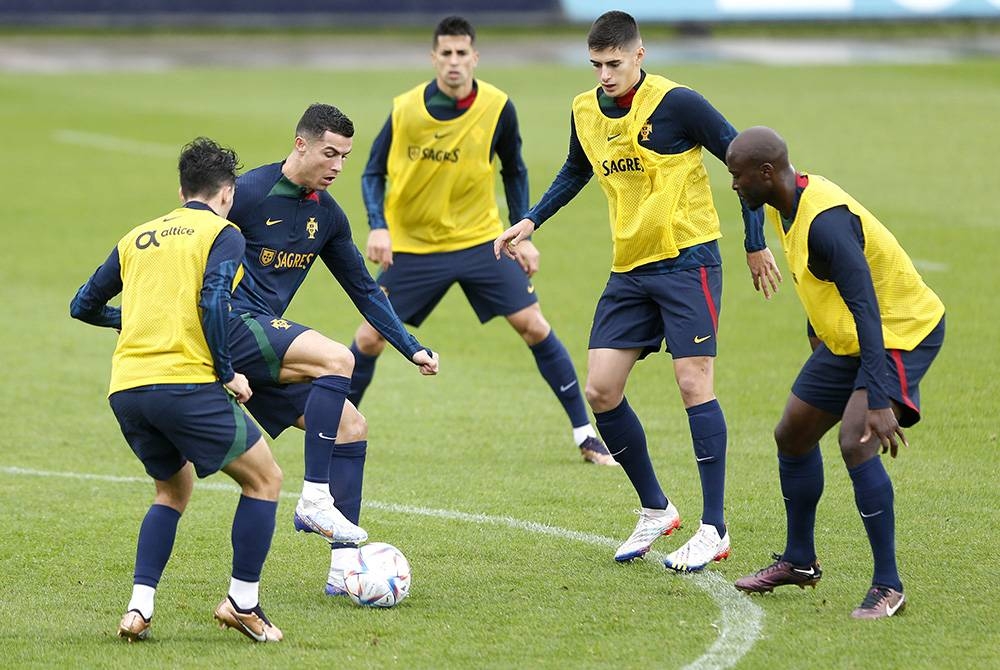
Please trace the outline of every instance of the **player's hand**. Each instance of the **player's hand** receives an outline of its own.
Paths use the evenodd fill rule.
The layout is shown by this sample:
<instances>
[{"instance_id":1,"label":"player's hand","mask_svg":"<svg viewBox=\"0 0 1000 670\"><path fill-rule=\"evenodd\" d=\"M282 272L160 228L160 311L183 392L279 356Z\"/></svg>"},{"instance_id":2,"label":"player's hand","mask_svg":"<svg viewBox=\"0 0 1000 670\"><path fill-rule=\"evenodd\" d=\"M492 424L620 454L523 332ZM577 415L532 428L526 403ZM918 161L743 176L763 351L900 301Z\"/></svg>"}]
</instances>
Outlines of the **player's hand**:
<instances>
[{"instance_id":1,"label":"player's hand","mask_svg":"<svg viewBox=\"0 0 1000 670\"><path fill-rule=\"evenodd\" d=\"M747 252L747 263L749 267L755 290L763 292L765 299L769 299L778 289L778 284L782 282L782 276L771 251L766 247L761 250L753 252Z\"/></svg>"},{"instance_id":2,"label":"player's hand","mask_svg":"<svg viewBox=\"0 0 1000 670\"><path fill-rule=\"evenodd\" d=\"M230 390L239 402L244 403L252 396L252 391L246 377L240 373L235 373L233 379L223 385Z\"/></svg>"},{"instance_id":3,"label":"player's hand","mask_svg":"<svg viewBox=\"0 0 1000 670\"><path fill-rule=\"evenodd\" d=\"M524 239L519 243L514 251L514 258L528 277L532 276L538 271L540 263L540 253L536 246L529 239Z\"/></svg>"},{"instance_id":4,"label":"player's hand","mask_svg":"<svg viewBox=\"0 0 1000 670\"><path fill-rule=\"evenodd\" d=\"M422 349L414 354L412 358L412 362L419 366L419 370L422 375L437 375L439 368L439 358L437 354L428 349Z\"/></svg>"},{"instance_id":5,"label":"player's hand","mask_svg":"<svg viewBox=\"0 0 1000 670\"><path fill-rule=\"evenodd\" d=\"M393 255L391 245L391 239L388 229L381 228L371 229L368 238L366 248L366 255L369 261L376 263L384 270L393 264Z\"/></svg>"},{"instance_id":6,"label":"player's hand","mask_svg":"<svg viewBox=\"0 0 1000 670\"><path fill-rule=\"evenodd\" d=\"M519 244L533 233L535 228L534 222L529 219L523 219L516 224L506 229L494 242L494 249L495 257L499 260L501 252L513 260L518 260L515 249Z\"/></svg>"},{"instance_id":7,"label":"player's hand","mask_svg":"<svg viewBox=\"0 0 1000 670\"><path fill-rule=\"evenodd\" d=\"M866 431L859 441L863 444L867 444L873 436L877 438L881 444L883 454L888 451L893 459L897 456L899 444L908 445L902 428L899 424L894 412L890 407L885 409L868 410L867 417Z\"/></svg>"}]
</instances>

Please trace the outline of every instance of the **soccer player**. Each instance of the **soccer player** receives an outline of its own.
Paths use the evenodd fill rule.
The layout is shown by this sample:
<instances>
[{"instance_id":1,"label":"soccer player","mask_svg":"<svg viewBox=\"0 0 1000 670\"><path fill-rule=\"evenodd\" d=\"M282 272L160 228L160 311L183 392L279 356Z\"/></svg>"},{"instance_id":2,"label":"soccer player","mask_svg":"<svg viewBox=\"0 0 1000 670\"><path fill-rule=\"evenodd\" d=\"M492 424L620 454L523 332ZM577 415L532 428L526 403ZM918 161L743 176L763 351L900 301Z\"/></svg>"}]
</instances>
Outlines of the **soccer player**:
<instances>
[{"instance_id":1,"label":"soccer player","mask_svg":"<svg viewBox=\"0 0 1000 670\"><path fill-rule=\"evenodd\" d=\"M762 594L782 585L815 586L822 575L814 547L815 513L825 483L819 440L839 422L839 447L854 487L855 500L873 552L874 572L870 589L851 616L861 619L889 618L904 607L906 600L896 563L893 488L878 452L896 457L900 443L907 445L903 429L920 420L918 385L944 342L944 304L923 281L897 240L872 213L832 182L820 176L797 171L790 163L786 143L771 128L755 127L742 132L730 145L726 158L734 189L751 208L766 204L765 215L773 224L782 244L796 288L818 342L795 381L774 434L778 449L779 478L786 512L787 532L785 549L772 564L735 582L739 590Z\"/></svg>"},{"instance_id":2,"label":"soccer player","mask_svg":"<svg viewBox=\"0 0 1000 670\"><path fill-rule=\"evenodd\" d=\"M727 426L712 385L722 284L719 222L703 160L703 147L721 160L736 131L706 99L691 89L643 70L644 47L634 18L621 11L609 11L595 21L588 36L589 57L600 85L577 96L573 101L568 157L549 189L524 218L495 240L494 255L520 256L526 237L577 195L595 173L609 202L613 245L612 273L596 308L590 337L586 394L604 441L631 481L643 507L633 533L616 550L615 561L629 561L645 554L656 537L671 534L680 524L679 512L662 491L648 454L645 433L623 392L634 363L657 350L664 340L673 359L674 375L688 416L703 496L701 523L693 538L668 556L664 565L678 571L693 571L729 556L730 540L723 511ZM768 298L781 279L773 258L764 243L761 217L744 208L747 258L755 285Z\"/></svg>"},{"instance_id":3,"label":"soccer player","mask_svg":"<svg viewBox=\"0 0 1000 670\"><path fill-rule=\"evenodd\" d=\"M284 161L259 167L238 177L236 197L229 218L246 236L245 270L248 278L234 290L232 315L229 322L234 368L247 375L256 391L246 405L251 414L273 438L292 425L305 429L305 479L293 520L297 530L321 534L333 547L327 593L343 594L343 565L348 563L368 534L358 525L362 498L362 481L367 448L367 423L346 397L355 358L347 347L282 316L315 261L320 258L365 318L424 375L437 374L438 358L407 332L386 297L373 280L353 240L346 215L327 190L340 173L353 144L354 123L335 107L319 103L309 106L296 126L293 149Z\"/></svg>"},{"instance_id":4,"label":"soccer player","mask_svg":"<svg viewBox=\"0 0 1000 670\"><path fill-rule=\"evenodd\" d=\"M243 488L232 524L233 565L229 593L213 613L216 620L258 642L280 642L283 633L267 619L258 602L260 574L271 544L282 474L258 429L238 404L252 396L246 377L232 370L226 324L233 285L241 279L244 242L237 228L224 219L232 205L238 160L234 152L202 137L184 147L179 160L181 207L129 231L71 302L72 317L120 332L113 358L109 401L127 442L155 482L156 496L139 529L132 597L116 633L132 642L149 637L156 589L172 551L178 523L192 494L194 473L203 478L221 469ZM108 300L122 293L121 308L107 306Z\"/></svg>"},{"instance_id":5,"label":"soccer player","mask_svg":"<svg viewBox=\"0 0 1000 670\"><path fill-rule=\"evenodd\" d=\"M530 277L539 269L539 253L529 241L523 245L519 264L507 258L500 264L492 257L490 243L503 229L495 197L493 159L499 157L510 221L518 221L529 205L527 171L521 156L521 139L514 105L503 91L473 76L479 59L473 26L466 19L453 15L442 20L434 30L431 58L437 77L394 98L391 115L374 141L362 181L363 195L371 229L365 250L369 259L382 267L377 279L403 321L418 327L430 314L451 286L458 282L481 323L501 314L528 345L540 372L570 419L573 438L584 460L603 465L616 465L591 424L570 356L543 315ZM356 359L349 398L357 406L372 380L376 363L387 342L372 322L361 323L350 348Z\"/></svg>"}]
</instances>

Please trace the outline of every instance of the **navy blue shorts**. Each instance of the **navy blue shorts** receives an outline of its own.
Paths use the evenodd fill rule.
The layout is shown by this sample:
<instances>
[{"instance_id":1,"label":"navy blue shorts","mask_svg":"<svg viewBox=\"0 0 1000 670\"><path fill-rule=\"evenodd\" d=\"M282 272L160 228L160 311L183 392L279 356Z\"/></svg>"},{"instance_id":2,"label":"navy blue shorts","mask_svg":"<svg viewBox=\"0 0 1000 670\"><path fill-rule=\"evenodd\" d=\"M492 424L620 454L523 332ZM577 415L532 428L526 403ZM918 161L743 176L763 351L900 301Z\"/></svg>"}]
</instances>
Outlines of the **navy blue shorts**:
<instances>
[{"instance_id":1,"label":"navy blue shorts","mask_svg":"<svg viewBox=\"0 0 1000 670\"><path fill-rule=\"evenodd\" d=\"M640 359L659 350L661 343L666 341L667 351L675 358L716 355L718 322L722 290L721 266L708 266L660 274L612 273L596 308L588 349L641 349Z\"/></svg>"},{"instance_id":2,"label":"navy blue shorts","mask_svg":"<svg viewBox=\"0 0 1000 670\"><path fill-rule=\"evenodd\" d=\"M192 462L199 477L205 477L217 471L244 453L261 439L261 433L221 383L158 385L118 391L108 398L126 440L151 477L162 482L176 474L187 461Z\"/></svg>"},{"instance_id":3,"label":"navy blue shorts","mask_svg":"<svg viewBox=\"0 0 1000 670\"><path fill-rule=\"evenodd\" d=\"M834 355L824 344L820 344L805 363L792 387L792 394L808 404L837 416L842 415L849 399L854 391L865 386L861 373L861 357ZM889 396L901 409L899 424L903 427L912 426L920 420L920 405L919 384L942 346L945 332L945 322L943 316L941 321L913 351L886 350L887 373L886 384Z\"/></svg>"},{"instance_id":4,"label":"navy blue shorts","mask_svg":"<svg viewBox=\"0 0 1000 670\"><path fill-rule=\"evenodd\" d=\"M399 253L393 254L393 264L377 276L377 281L389 298L396 312L404 323L417 327L427 318L453 284L459 284L481 323L485 323L495 316L507 316L538 302L533 286L517 262L503 255L499 261L494 257L492 241L463 250L428 254Z\"/></svg>"},{"instance_id":5,"label":"navy blue shorts","mask_svg":"<svg viewBox=\"0 0 1000 670\"><path fill-rule=\"evenodd\" d=\"M310 383L292 384L280 384L278 380L283 358L294 340L310 328L292 321L272 316L244 313L230 317L228 326L233 369L248 377L253 394L245 406L256 420L272 438L276 438L285 428L293 425L304 412L305 401L310 389Z\"/></svg>"}]
</instances>

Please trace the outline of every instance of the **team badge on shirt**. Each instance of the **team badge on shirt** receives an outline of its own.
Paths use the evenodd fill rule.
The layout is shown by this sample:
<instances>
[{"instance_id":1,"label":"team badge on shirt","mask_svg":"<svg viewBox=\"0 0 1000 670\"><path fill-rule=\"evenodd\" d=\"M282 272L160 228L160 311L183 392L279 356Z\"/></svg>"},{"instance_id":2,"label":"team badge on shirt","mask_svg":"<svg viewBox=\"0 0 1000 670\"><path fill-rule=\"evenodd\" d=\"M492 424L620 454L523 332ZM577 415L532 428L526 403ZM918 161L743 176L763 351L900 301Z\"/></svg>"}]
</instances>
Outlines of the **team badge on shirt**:
<instances>
[{"instance_id":1,"label":"team badge on shirt","mask_svg":"<svg viewBox=\"0 0 1000 670\"><path fill-rule=\"evenodd\" d=\"M648 119L647 121L640 130L640 141L645 142L649 141L649 137L653 131L653 127L651 122Z\"/></svg>"},{"instance_id":2,"label":"team badge on shirt","mask_svg":"<svg viewBox=\"0 0 1000 670\"><path fill-rule=\"evenodd\" d=\"M290 328L291 324L287 320L281 319L275 319L271 320L270 324L273 328L286 330Z\"/></svg>"},{"instance_id":3,"label":"team badge on shirt","mask_svg":"<svg viewBox=\"0 0 1000 670\"><path fill-rule=\"evenodd\" d=\"M315 239L315 235L318 230L318 224L314 217L310 217L306 223L305 229L308 234L308 239Z\"/></svg>"}]
</instances>

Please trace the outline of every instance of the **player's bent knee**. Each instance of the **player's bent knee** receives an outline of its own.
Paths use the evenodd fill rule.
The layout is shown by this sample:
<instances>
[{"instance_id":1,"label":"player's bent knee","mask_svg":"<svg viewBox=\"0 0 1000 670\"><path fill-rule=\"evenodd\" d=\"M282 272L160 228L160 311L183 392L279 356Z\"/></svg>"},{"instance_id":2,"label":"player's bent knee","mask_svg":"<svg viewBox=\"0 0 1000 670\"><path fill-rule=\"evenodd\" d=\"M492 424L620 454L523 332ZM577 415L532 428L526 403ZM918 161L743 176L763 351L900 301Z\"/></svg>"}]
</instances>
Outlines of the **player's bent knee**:
<instances>
[{"instance_id":1,"label":"player's bent knee","mask_svg":"<svg viewBox=\"0 0 1000 670\"><path fill-rule=\"evenodd\" d=\"M585 387L585 396L589 405L594 412L604 412L612 410L620 404L622 400L622 393L603 387L596 386L588 381Z\"/></svg>"},{"instance_id":2,"label":"player's bent knee","mask_svg":"<svg viewBox=\"0 0 1000 670\"><path fill-rule=\"evenodd\" d=\"M359 350L364 354L368 356L376 356L381 355L386 345L385 339L372 327L365 321L357 330L355 336L355 342Z\"/></svg>"},{"instance_id":3,"label":"player's bent knee","mask_svg":"<svg viewBox=\"0 0 1000 670\"><path fill-rule=\"evenodd\" d=\"M367 419L348 401L345 405L338 430L337 439L338 443L343 444L362 441L367 439L368 431Z\"/></svg>"}]
</instances>

